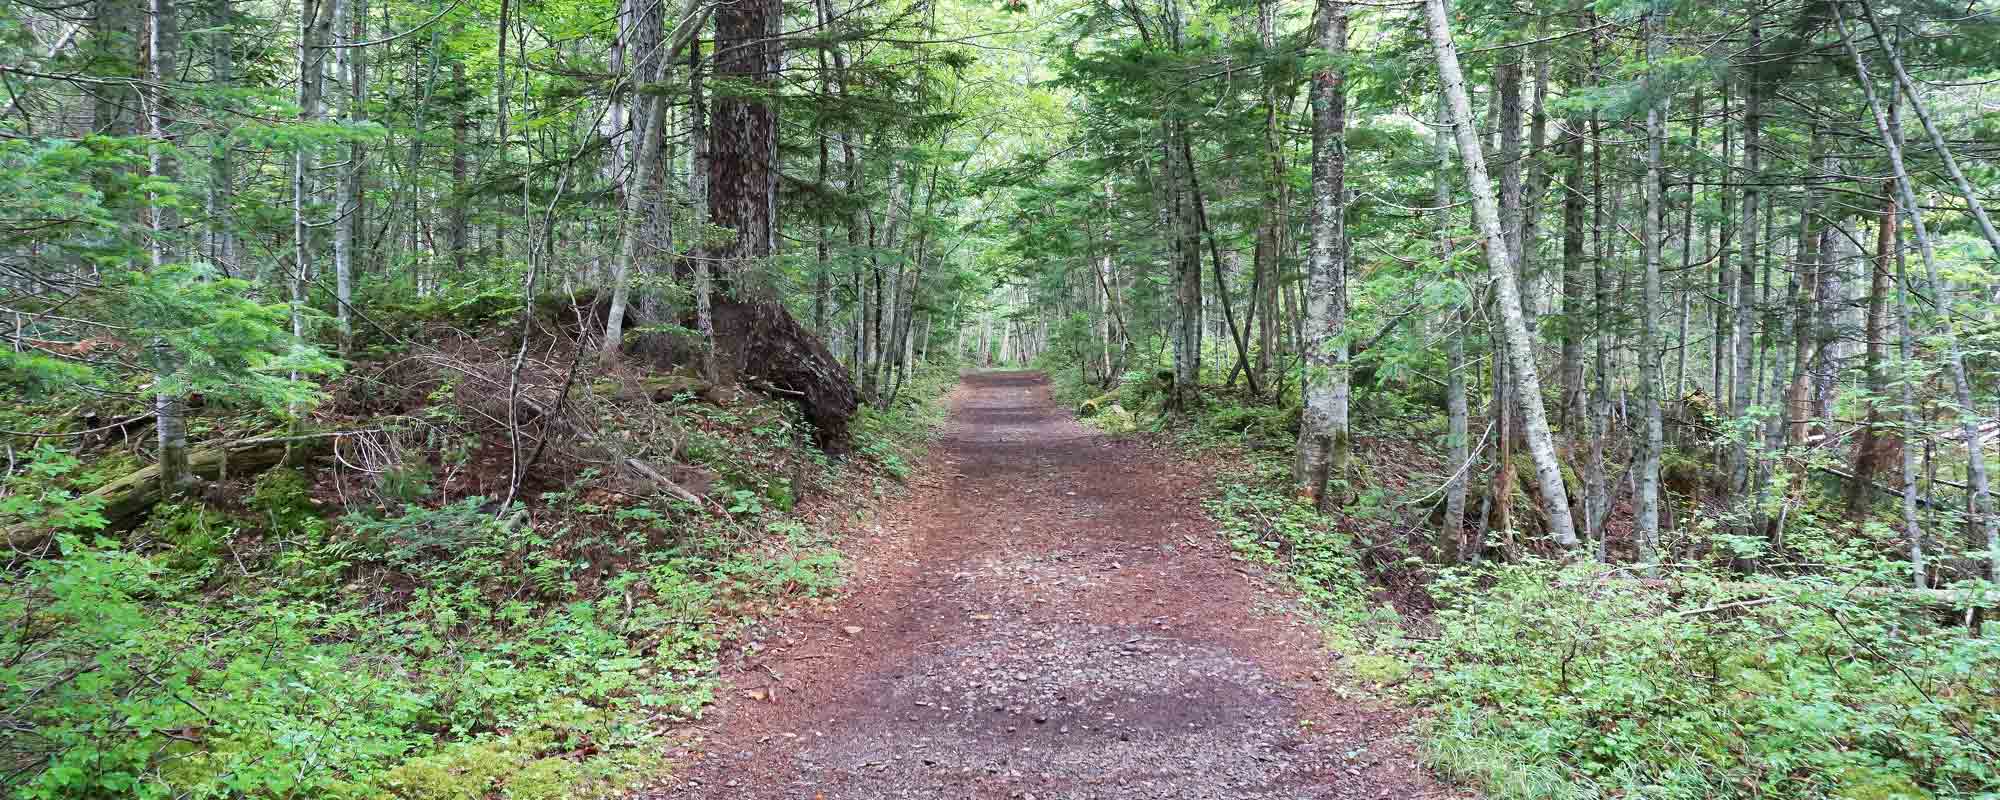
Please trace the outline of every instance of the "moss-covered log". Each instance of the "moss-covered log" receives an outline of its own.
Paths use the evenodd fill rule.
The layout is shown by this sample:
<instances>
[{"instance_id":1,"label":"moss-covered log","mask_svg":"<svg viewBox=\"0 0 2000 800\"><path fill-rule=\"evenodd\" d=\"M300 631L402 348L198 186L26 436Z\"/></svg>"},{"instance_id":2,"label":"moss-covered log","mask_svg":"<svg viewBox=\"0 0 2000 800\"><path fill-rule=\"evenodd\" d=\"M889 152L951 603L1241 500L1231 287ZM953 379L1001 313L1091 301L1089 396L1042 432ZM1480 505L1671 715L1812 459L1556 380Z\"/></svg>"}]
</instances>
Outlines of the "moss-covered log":
<instances>
[{"instance_id":1,"label":"moss-covered log","mask_svg":"<svg viewBox=\"0 0 2000 800\"><path fill-rule=\"evenodd\" d=\"M192 473L204 480L218 480L225 475L239 477L260 472L283 461L288 451L295 457L317 450L325 445L325 436L258 438L204 446L191 452L189 458ZM101 502L100 513L112 529L128 528L164 496L157 465L149 465L112 481L85 495L85 499ZM11 549L31 549L39 547L58 531L42 526L23 524L6 528L6 542Z\"/></svg>"}]
</instances>

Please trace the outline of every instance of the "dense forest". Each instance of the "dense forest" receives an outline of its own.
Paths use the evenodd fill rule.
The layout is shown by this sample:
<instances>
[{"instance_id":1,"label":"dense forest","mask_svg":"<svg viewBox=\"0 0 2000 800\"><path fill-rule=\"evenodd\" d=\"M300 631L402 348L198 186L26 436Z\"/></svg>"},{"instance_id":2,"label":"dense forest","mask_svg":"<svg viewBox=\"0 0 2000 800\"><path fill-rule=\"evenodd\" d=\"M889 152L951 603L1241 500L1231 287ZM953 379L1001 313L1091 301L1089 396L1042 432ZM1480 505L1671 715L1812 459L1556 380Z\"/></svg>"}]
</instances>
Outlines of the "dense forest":
<instances>
[{"instance_id":1,"label":"dense forest","mask_svg":"<svg viewBox=\"0 0 2000 800\"><path fill-rule=\"evenodd\" d=\"M1437 0L676 0L0 0L0 530L0 785L17 797L621 797L674 781L676 732L741 692L725 676L770 644L769 620L847 592L857 523L942 479L969 498L971 445L926 457L938 434L1012 385L957 386L961 373L1033 368L1096 438L1152 442L1211 469L1205 521L1229 556L1285 586L1366 703L1411 710L1421 770L1494 797L1993 797L2000 792L2000 513L1990 460L2000 424L2000 233L1992 221L2000 7L1911 0L1746 0L1742 3Z\"/></svg>"}]
</instances>

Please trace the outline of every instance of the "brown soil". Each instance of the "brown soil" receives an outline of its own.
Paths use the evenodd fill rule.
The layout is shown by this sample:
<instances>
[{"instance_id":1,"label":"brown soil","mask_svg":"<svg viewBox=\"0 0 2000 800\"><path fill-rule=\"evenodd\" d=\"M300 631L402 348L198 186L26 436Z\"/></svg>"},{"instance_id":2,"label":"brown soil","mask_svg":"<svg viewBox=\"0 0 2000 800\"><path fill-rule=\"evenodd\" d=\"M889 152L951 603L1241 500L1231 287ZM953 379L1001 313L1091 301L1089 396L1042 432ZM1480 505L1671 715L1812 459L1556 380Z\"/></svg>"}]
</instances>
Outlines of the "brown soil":
<instances>
[{"instance_id":1,"label":"brown soil","mask_svg":"<svg viewBox=\"0 0 2000 800\"><path fill-rule=\"evenodd\" d=\"M1404 736L1407 717L1393 708L1353 698L1314 630L1289 611L1292 599L1230 556L1200 504L1212 481L1204 469L1158 447L1096 435L1051 402L1045 378L1032 372L970 375L953 397L954 417L909 496L849 541L855 572L848 597L771 623L736 655L719 702L686 743L676 777L654 797L852 800L944 798L1405 798L1455 795L1423 772Z\"/></svg>"}]
</instances>

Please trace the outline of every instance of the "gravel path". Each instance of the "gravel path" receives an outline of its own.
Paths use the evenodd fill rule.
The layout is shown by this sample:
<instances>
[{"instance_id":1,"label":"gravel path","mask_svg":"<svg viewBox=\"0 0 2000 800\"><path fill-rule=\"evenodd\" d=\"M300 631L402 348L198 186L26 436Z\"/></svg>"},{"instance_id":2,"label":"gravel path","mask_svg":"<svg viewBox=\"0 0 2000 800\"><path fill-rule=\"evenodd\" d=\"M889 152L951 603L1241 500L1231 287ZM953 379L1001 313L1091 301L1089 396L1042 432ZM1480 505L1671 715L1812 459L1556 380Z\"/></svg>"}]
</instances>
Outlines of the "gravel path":
<instances>
[{"instance_id":1,"label":"gravel path","mask_svg":"<svg viewBox=\"0 0 2000 800\"><path fill-rule=\"evenodd\" d=\"M1346 699L1313 630L1282 610L1290 599L1231 559L1199 502L1211 481L1202 468L1155 447L1096 435L1050 401L1046 379L1032 372L969 375L953 398L954 418L907 497L850 540L856 571L848 596L774 621L736 654L721 701L686 744L675 782L654 796L669 798L864 800L916 798L1408 798L1454 796L1425 775L1402 736L1407 720L1392 708Z\"/></svg>"}]
</instances>

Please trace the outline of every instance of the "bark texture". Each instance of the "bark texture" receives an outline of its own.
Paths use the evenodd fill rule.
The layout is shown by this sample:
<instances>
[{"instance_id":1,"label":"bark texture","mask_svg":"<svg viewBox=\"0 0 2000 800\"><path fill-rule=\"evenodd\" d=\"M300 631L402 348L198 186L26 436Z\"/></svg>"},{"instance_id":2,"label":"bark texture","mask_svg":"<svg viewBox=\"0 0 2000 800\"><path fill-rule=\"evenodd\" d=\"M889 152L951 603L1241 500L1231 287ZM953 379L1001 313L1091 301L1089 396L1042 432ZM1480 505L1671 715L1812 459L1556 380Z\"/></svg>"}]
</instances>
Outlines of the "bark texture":
<instances>
[{"instance_id":1,"label":"bark texture","mask_svg":"<svg viewBox=\"0 0 2000 800\"><path fill-rule=\"evenodd\" d=\"M1434 48L1472 198L1474 216L1480 230L1505 334L1505 355L1517 405L1523 419L1525 436L1534 462L1549 528L1559 546L1570 548L1577 543L1560 463L1556 455L1543 404L1539 376L1522 310L1520 294L1477 134L1444 0L1426 0L1427 30Z\"/></svg>"},{"instance_id":2,"label":"bark texture","mask_svg":"<svg viewBox=\"0 0 2000 800\"><path fill-rule=\"evenodd\" d=\"M1310 238L1305 305L1303 411L1294 476L1302 493L1323 510L1339 504L1349 450L1348 412L1350 380L1346 324L1345 147L1345 105L1344 74L1329 67L1312 76L1313 137ZM1346 7L1339 2L1320 1L1315 22L1315 44L1328 57L1344 53L1347 31Z\"/></svg>"}]
</instances>

